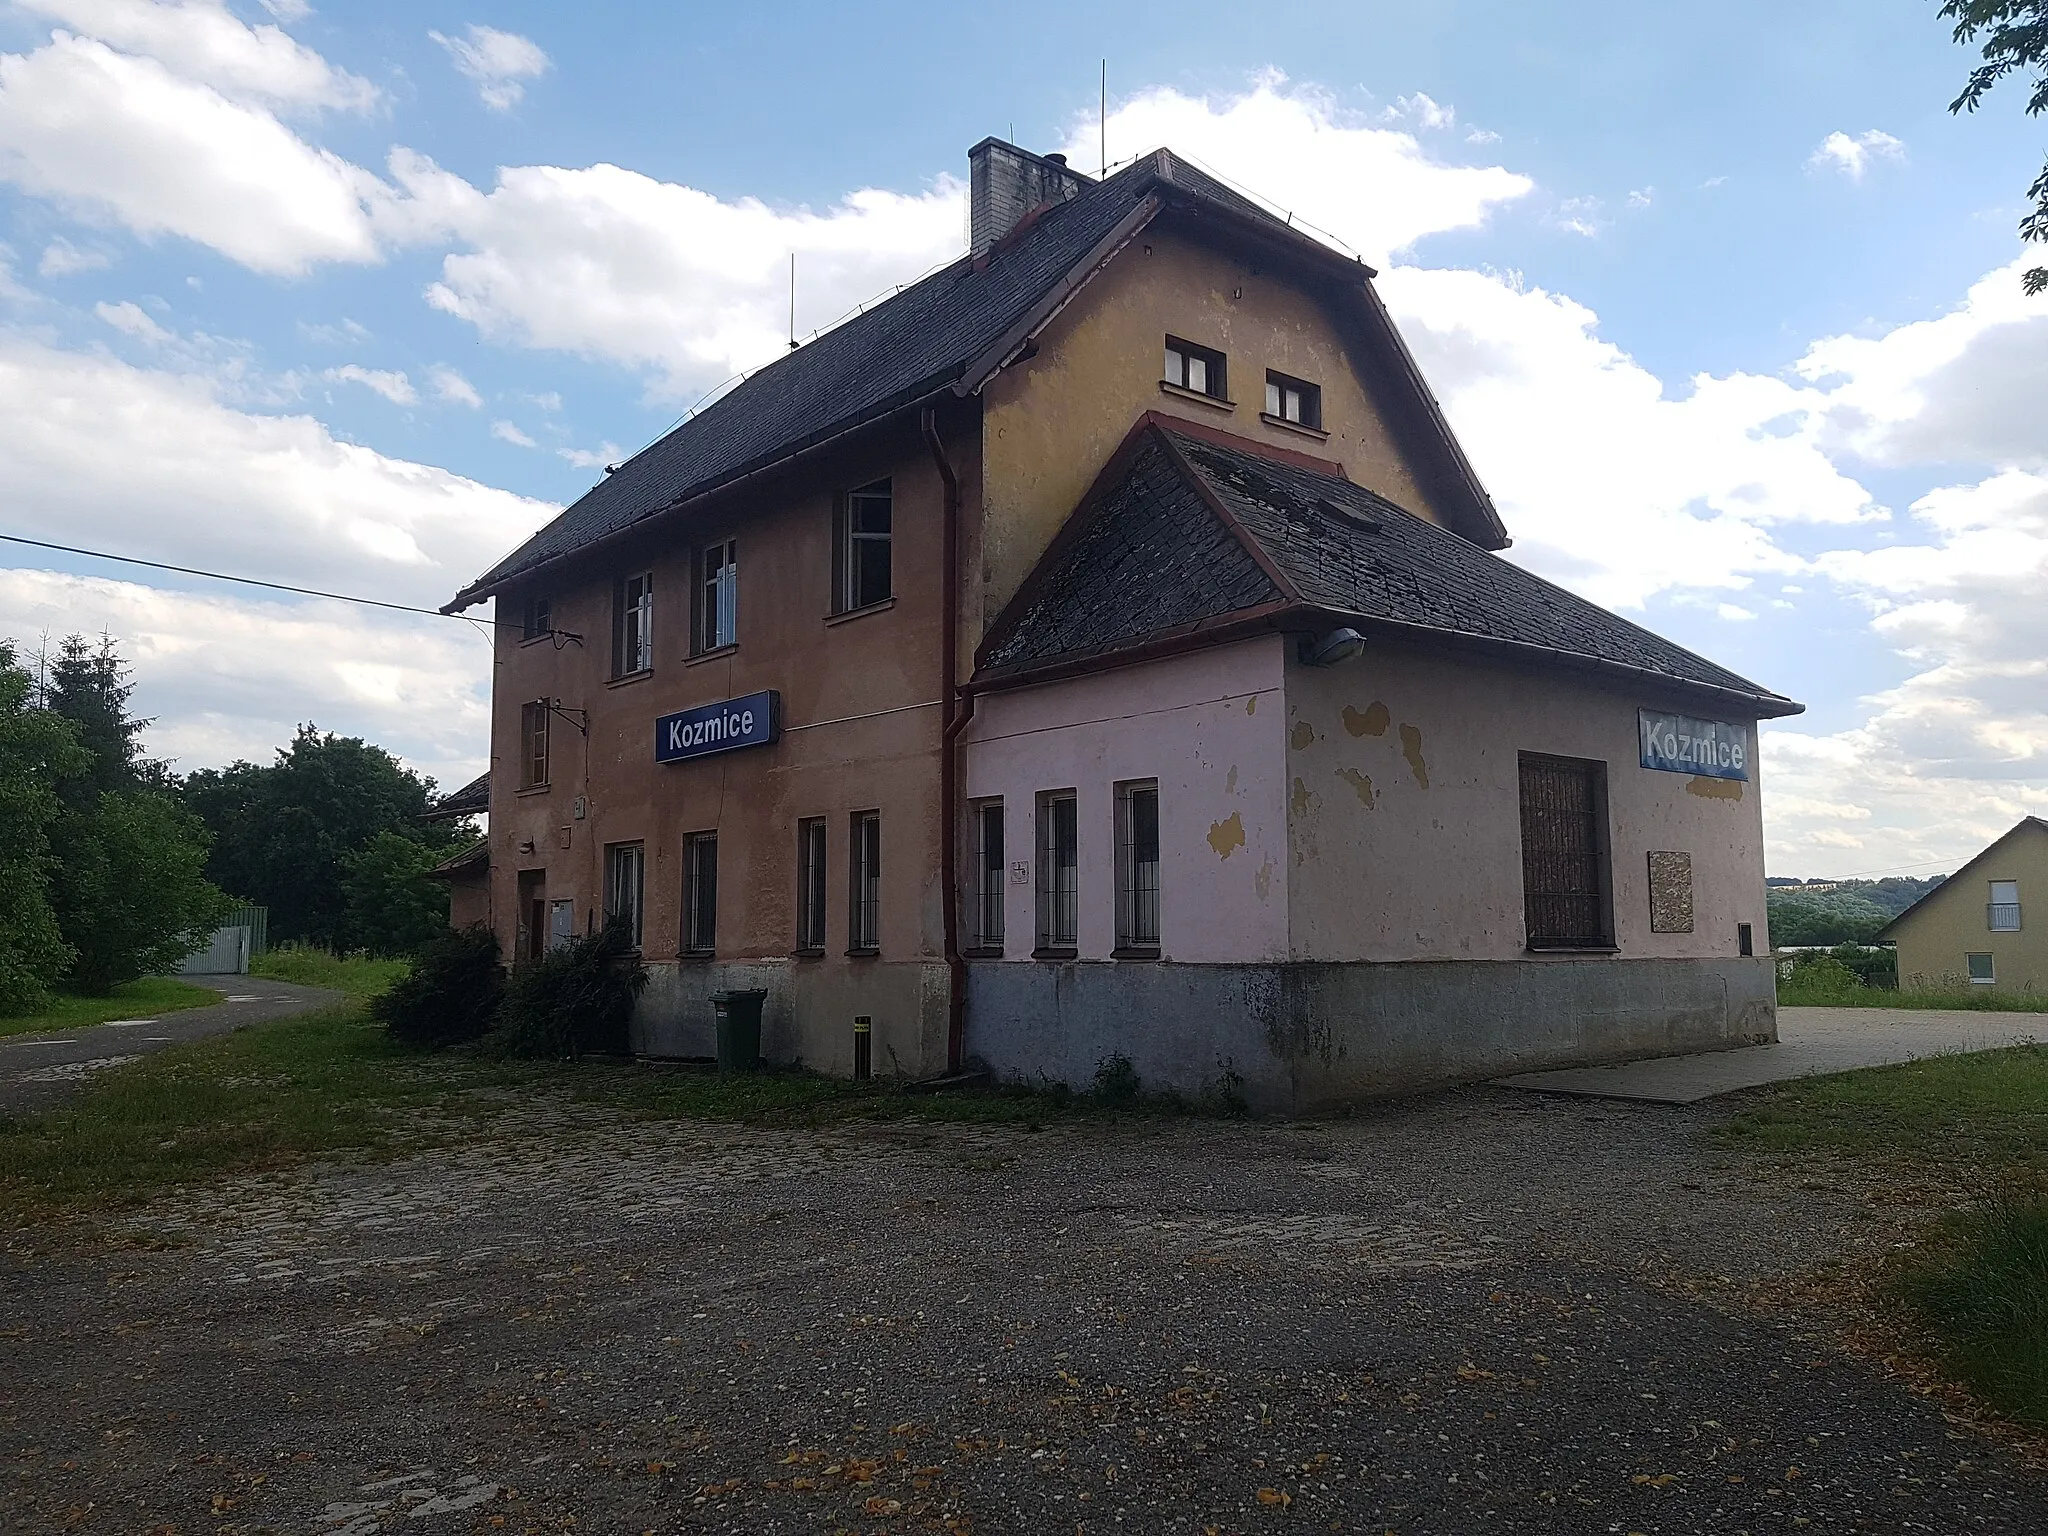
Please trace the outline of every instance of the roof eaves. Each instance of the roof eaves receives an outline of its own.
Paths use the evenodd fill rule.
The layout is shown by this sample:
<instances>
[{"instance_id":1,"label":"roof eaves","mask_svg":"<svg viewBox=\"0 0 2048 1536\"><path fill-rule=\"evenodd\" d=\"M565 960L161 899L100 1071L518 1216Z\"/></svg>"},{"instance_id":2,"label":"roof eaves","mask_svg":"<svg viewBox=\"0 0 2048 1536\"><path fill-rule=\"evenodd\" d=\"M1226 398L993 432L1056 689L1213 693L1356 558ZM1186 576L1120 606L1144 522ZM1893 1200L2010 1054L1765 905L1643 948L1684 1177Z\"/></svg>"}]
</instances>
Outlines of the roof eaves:
<instances>
[{"instance_id":1,"label":"roof eaves","mask_svg":"<svg viewBox=\"0 0 2048 1536\"><path fill-rule=\"evenodd\" d=\"M1045 662L978 671L964 691L977 694L994 693L1108 671L1223 644L1255 634L1285 631L1291 624L1307 621L1315 611L1283 599L1159 631L1132 645L1070 653Z\"/></svg>"}]
</instances>

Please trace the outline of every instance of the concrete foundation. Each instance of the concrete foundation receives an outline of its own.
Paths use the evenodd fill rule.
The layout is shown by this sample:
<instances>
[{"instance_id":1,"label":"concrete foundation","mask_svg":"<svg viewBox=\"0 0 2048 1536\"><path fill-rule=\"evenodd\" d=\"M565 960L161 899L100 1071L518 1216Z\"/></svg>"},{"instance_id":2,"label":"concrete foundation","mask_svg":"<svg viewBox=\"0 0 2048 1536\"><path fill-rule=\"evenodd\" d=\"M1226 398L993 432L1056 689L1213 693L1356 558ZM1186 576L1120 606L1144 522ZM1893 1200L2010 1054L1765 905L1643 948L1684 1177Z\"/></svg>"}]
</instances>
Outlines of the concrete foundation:
<instances>
[{"instance_id":1,"label":"concrete foundation","mask_svg":"<svg viewBox=\"0 0 2048 1536\"><path fill-rule=\"evenodd\" d=\"M1737 1047L1776 1040L1774 976L1769 958L1619 960L1604 958L1507 962L1303 963L1228 966L1157 963L977 964L971 967L967 1054L1002 1079L1090 1086L1101 1063L1113 1055L1128 1056L1146 1088L1197 1094L1228 1086L1260 1113L1309 1113L1364 1098L1491 1078L1514 1072Z\"/></svg>"},{"instance_id":2,"label":"concrete foundation","mask_svg":"<svg viewBox=\"0 0 2048 1536\"><path fill-rule=\"evenodd\" d=\"M925 1077L945 1070L947 972L944 964L863 960L851 966L826 966L810 960L781 959L745 962L649 962L649 981L632 1021L631 1046L637 1054L653 1057L709 1057L715 1053L713 993L758 988L767 992L762 1025L762 1056L770 1062L802 1065L838 1076L850 1076L853 1068L852 1019L859 1013L872 1018L873 1068L877 1076Z\"/></svg>"}]
</instances>

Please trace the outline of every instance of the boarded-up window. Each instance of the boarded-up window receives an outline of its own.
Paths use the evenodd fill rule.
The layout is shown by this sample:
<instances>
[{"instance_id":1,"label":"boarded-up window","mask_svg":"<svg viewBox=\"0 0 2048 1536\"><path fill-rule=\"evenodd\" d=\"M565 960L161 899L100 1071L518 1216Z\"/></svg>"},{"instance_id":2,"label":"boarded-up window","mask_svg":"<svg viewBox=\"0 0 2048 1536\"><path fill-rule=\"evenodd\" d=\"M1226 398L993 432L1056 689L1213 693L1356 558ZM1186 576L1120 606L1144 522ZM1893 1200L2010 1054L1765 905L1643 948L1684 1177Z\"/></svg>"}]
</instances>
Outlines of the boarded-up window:
<instances>
[{"instance_id":1,"label":"boarded-up window","mask_svg":"<svg viewBox=\"0 0 2048 1536\"><path fill-rule=\"evenodd\" d=\"M1649 894L1651 931L1655 933L1692 933L1695 927L1691 854L1684 851L1650 851L1648 855Z\"/></svg>"},{"instance_id":2,"label":"boarded-up window","mask_svg":"<svg viewBox=\"0 0 2048 1536\"><path fill-rule=\"evenodd\" d=\"M1520 755L1521 820L1527 938L1531 948L1608 948L1613 946L1603 763L1533 754Z\"/></svg>"}]
</instances>

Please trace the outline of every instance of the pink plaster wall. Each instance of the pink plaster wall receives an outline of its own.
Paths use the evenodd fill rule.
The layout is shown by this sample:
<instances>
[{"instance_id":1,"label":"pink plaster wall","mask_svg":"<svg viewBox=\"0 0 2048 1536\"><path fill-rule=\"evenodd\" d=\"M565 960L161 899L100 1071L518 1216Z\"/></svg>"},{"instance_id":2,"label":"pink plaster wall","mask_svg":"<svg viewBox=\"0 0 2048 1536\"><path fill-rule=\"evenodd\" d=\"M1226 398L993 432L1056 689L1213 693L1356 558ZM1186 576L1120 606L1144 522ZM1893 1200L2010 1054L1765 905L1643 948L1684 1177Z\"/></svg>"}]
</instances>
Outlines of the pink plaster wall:
<instances>
[{"instance_id":1,"label":"pink plaster wall","mask_svg":"<svg viewBox=\"0 0 2048 1536\"><path fill-rule=\"evenodd\" d=\"M1160 785L1162 959L1219 963L1285 959L1288 948L1288 878L1283 687L1284 641L1275 635L1103 674L981 698L966 736L964 786L967 799L1003 798L1007 862L1034 864L1036 797L1042 790L1075 789L1079 822L1079 958L1106 960L1114 946L1114 785L1154 777ZM1034 881L1005 886L1005 958L1028 960L1037 932Z\"/></svg>"}]
</instances>

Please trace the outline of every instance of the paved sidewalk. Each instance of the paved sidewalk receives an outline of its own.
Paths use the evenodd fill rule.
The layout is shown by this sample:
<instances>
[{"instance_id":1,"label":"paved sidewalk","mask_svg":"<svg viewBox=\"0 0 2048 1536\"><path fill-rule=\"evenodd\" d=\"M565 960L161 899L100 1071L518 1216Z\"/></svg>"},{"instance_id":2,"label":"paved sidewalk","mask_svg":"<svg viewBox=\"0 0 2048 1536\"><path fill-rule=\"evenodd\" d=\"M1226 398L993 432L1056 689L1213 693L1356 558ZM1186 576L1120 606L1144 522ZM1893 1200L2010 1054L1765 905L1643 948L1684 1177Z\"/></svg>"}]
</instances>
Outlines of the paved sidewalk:
<instances>
[{"instance_id":1,"label":"paved sidewalk","mask_svg":"<svg viewBox=\"0 0 2048 1536\"><path fill-rule=\"evenodd\" d=\"M1778 1043L1684 1056L1648 1059L1600 1067L1574 1068L1523 1074L1498 1080L1496 1086L1579 1096L1668 1103L1692 1103L1731 1092L1804 1077L1825 1075L1937 1055L2048 1041L2048 1014L1896 1009L1792 1007L1778 1010Z\"/></svg>"},{"instance_id":2,"label":"paved sidewalk","mask_svg":"<svg viewBox=\"0 0 2048 1536\"><path fill-rule=\"evenodd\" d=\"M341 992L246 976L183 978L225 994L222 1003L148 1017L114 1021L82 1029L0 1038L0 1113L32 1112L57 1105L94 1074L176 1044L226 1033L247 1025L301 1013L340 1001Z\"/></svg>"}]
</instances>

